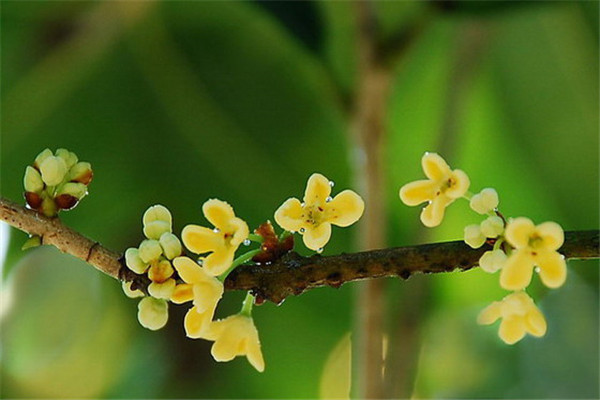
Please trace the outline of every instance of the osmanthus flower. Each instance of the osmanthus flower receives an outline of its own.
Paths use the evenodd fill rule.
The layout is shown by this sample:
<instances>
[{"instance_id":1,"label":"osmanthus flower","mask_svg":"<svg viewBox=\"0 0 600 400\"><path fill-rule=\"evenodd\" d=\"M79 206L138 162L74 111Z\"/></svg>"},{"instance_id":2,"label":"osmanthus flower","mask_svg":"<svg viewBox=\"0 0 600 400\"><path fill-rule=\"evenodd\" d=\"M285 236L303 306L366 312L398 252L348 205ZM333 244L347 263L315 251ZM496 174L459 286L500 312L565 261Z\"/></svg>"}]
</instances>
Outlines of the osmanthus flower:
<instances>
[{"instance_id":1,"label":"osmanthus flower","mask_svg":"<svg viewBox=\"0 0 600 400\"><path fill-rule=\"evenodd\" d=\"M264 371L265 365L261 349L258 333L251 316L242 313L237 314L214 322L210 325L206 338L214 341L211 351L212 356L216 361L223 362L230 361L237 356L246 356L251 365L260 372Z\"/></svg>"},{"instance_id":2,"label":"osmanthus flower","mask_svg":"<svg viewBox=\"0 0 600 400\"><path fill-rule=\"evenodd\" d=\"M354 223L362 216L364 209L364 202L358 194L350 190L344 190L332 198L330 197L332 184L326 177L318 173L314 173L309 178L302 203L297 198L289 198L275 212L275 221L285 230L302 234L304 243L309 249L318 251L324 247L331 237L331 225L346 227Z\"/></svg>"},{"instance_id":3,"label":"osmanthus flower","mask_svg":"<svg viewBox=\"0 0 600 400\"><path fill-rule=\"evenodd\" d=\"M153 297L144 297L138 304L138 320L143 327L152 330L157 330L165 326L168 319L168 306L166 301L161 299L157 299Z\"/></svg>"},{"instance_id":4,"label":"osmanthus flower","mask_svg":"<svg viewBox=\"0 0 600 400\"><path fill-rule=\"evenodd\" d=\"M177 304L181 304L189 301L193 301L193 306L187 313L184 320L184 325L187 336L191 338L204 338L208 327L211 323L216 307L223 294L224 290L222 282L191 259L187 257L178 257L173 260L173 265L185 283L177 285L171 296L171 301Z\"/></svg>"},{"instance_id":5,"label":"osmanthus flower","mask_svg":"<svg viewBox=\"0 0 600 400\"><path fill-rule=\"evenodd\" d=\"M500 338L507 344L514 344L523 338L527 332L533 336L540 337L546 333L547 326L546 321L542 313L536 306L531 298L525 292L521 291L506 296L503 300L494 302L483 310L481 312L478 317L478 323L484 325L489 325L502 318L498 333Z\"/></svg>"},{"instance_id":6,"label":"osmanthus flower","mask_svg":"<svg viewBox=\"0 0 600 400\"><path fill-rule=\"evenodd\" d=\"M531 281L534 267L537 266L541 280L548 288L558 288L566 281L566 262L563 256L556 251L561 247L564 241L564 231L556 222L546 222L536 226L529 218L521 217L509 221L504 235L508 243L515 248L511 255L507 259L500 276L500 283L503 288L509 290L520 290L528 286Z\"/></svg>"},{"instance_id":7,"label":"osmanthus flower","mask_svg":"<svg viewBox=\"0 0 600 400\"><path fill-rule=\"evenodd\" d=\"M402 187L399 194L401 199L406 205L415 206L428 201L428 205L423 210L420 217L423 224L428 227L434 227L439 225L443 219L446 207L457 199L465 195L470 185L470 181L466 173L459 169L451 170L447 163L442 157L435 153L425 153L421 160L423 170L428 179L411 182Z\"/></svg>"},{"instance_id":8,"label":"osmanthus flower","mask_svg":"<svg viewBox=\"0 0 600 400\"><path fill-rule=\"evenodd\" d=\"M191 251L197 254L211 253L202 259L202 264L206 271L212 275L217 276L225 272L231 265L233 261L235 252L240 245L249 236L249 229L246 223L241 219L235 216L233 208L226 202L216 199L210 199L204 203L202 208L203 213L207 220L215 226L215 229L194 225L187 225L182 232L182 239L185 246Z\"/></svg>"}]
</instances>

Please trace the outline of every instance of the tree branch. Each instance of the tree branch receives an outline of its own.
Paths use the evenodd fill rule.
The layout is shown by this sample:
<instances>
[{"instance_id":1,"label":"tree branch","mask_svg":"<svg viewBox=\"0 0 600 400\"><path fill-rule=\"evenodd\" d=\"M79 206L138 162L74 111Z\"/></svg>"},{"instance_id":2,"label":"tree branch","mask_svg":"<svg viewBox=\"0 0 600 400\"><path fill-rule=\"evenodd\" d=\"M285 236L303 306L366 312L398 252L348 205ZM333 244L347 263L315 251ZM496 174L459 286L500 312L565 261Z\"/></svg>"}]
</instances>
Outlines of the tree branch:
<instances>
[{"instance_id":1,"label":"tree branch","mask_svg":"<svg viewBox=\"0 0 600 400\"><path fill-rule=\"evenodd\" d=\"M492 246L486 245L478 249L472 249L461 241L456 241L413 246L392 248L328 256L314 255L310 257L303 257L294 252L290 252L271 264L242 265L233 271L225 281L225 290L251 290L258 296L257 300L267 300L277 303L282 302L287 296L300 294L307 290L322 286L338 287L347 282L384 277L398 277L407 279L415 273L432 273L449 272L457 269L465 271L477 266L480 256ZM0 220L24 232L42 237L42 243L55 246L63 252L81 259L113 278L125 281L134 281L144 288L150 280L132 272L124 265L121 255L110 250L66 226L57 218L50 218L0 197ZM565 244L558 250L568 259L600 259L599 244L599 230L565 232Z\"/></svg>"}]
</instances>

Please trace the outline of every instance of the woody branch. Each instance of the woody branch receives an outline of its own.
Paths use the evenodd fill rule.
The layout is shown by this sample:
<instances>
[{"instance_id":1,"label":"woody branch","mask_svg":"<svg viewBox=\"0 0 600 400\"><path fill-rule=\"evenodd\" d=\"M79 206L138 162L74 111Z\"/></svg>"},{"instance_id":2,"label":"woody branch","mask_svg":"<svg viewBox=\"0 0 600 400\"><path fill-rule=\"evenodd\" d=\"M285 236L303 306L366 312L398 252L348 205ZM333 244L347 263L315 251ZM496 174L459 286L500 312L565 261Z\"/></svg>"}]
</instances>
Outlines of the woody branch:
<instances>
[{"instance_id":1,"label":"woody branch","mask_svg":"<svg viewBox=\"0 0 600 400\"><path fill-rule=\"evenodd\" d=\"M462 241L454 241L413 246L390 248L329 256L316 255L305 257L292 252L269 264L242 265L233 271L225 281L225 290L250 290L257 296L257 300L268 300L278 304L290 295L298 295L307 290L323 286L339 287L346 282L383 277L399 277L405 279L416 273L437 273L458 270L465 271L478 266L478 260L484 252L492 248L488 245L473 250ZM125 281L133 281L143 290L148 283L147 277L135 274L124 265L121 254L108 249L63 224L58 218L51 218L0 197L0 220L28 234L41 236L42 244L54 246L63 252L81 259L113 278ZM559 251L568 259L600 259L599 242L599 230L565 232L565 242Z\"/></svg>"}]
</instances>

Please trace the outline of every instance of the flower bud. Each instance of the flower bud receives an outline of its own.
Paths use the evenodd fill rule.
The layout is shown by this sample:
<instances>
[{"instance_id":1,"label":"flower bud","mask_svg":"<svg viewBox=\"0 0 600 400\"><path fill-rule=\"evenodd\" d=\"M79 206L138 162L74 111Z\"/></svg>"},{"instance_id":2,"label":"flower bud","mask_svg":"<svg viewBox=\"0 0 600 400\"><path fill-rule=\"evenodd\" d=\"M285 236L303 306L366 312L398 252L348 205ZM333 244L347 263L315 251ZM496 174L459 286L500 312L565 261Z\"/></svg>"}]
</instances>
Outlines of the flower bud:
<instances>
[{"instance_id":1,"label":"flower bud","mask_svg":"<svg viewBox=\"0 0 600 400\"><path fill-rule=\"evenodd\" d=\"M56 150L55 154L57 155L55 156L62 158L65 162L67 169L69 169L77 163L78 159L78 158L75 153L69 151L65 149L61 148L61 149Z\"/></svg>"},{"instance_id":2,"label":"flower bud","mask_svg":"<svg viewBox=\"0 0 600 400\"><path fill-rule=\"evenodd\" d=\"M39 169L41 165L42 162L47 158L54 155L50 149L46 148L46 149L39 153L35 160L34 161L34 166L38 168Z\"/></svg>"},{"instance_id":3,"label":"flower bud","mask_svg":"<svg viewBox=\"0 0 600 400\"><path fill-rule=\"evenodd\" d=\"M56 216L58 212L58 208L54 199L53 198L48 196L43 193L42 196L42 201L41 205L39 209L42 213L48 217L52 217Z\"/></svg>"},{"instance_id":4,"label":"flower bud","mask_svg":"<svg viewBox=\"0 0 600 400\"><path fill-rule=\"evenodd\" d=\"M175 289L176 283L174 279L169 279L162 283L152 282L148 287L148 292L152 297L160 299L169 300Z\"/></svg>"},{"instance_id":5,"label":"flower bud","mask_svg":"<svg viewBox=\"0 0 600 400\"><path fill-rule=\"evenodd\" d=\"M143 216L143 224L146 225L152 222L157 221L162 221L167 222L171 227L172 221L171 214L167 208L161 205L155 205L148 208L145 212Z\"/></svg>"},{"instance_id":6,"label":"flower bud","mask_svg":"<svg viewBox=\"0 0 600 400\"><path fill-rule=\"evenodd\" d=\"M466 244L475 249L480 247L486 242L486 238L481 232L479 225L469 225L464 228L464 240Z\"/></svg>"},{"instance_id":7,"label":"flower bud","mask_svg":"<svg viewBox=\"0 0 600 400\"><path fill-rule=\"evenodd\" d=\"M135 298L142 297L145 295L144 294L140 289L132 290L131 287L132 282L122 282L122 288L126 296L130 298Z\"/></svg>"},{"instance_id":8,"label":"flower bud","mask_svg":"<svg viewBox=\"0 0 600 400\"><path fill-rule=\"evenodd\" d=\"M72 196L79 200L87 194L87 186L81 183L73 182L67 182L59 187L57 191L57 195L62 195L64 194Z\"/></svg>"},{"instance_id":9,"label":"flower bud","mask_svg":"<svg viewBox=\"0 0 600 400\"><path fill-rule=\"evenodd\" d=\"M470 201L470 207L475 211L480 214L485 214L496 209L499 203L498 195L494 188L485 188L480 193L473 196Z\"/></svg>"},{"instance_id":10,"label":"flower bud","mask_svg":"<svg viewBox=\"0 0 600 400\"><path fill-rule=\"evenodd\" d=\"M174 271L173 267L169 261L163 259L160 262L152 264L152 265L148 271L148 277L154 282L159 283L163 283L173 275Z\"/></svg>"},{"instance_id":11,"label":"flower bud","mask_svg":"<svg viewBox=\"0 0 600 400\"><path fill-rule=\"evenodd\" d=\"M87 185L90 183L93 177L93 172L91 168L91 164L87 162L79 162L70 168L68 176L68 180L72 182L78 182Z\"/></svg>"},{"instance_id":12,"label":"flower bud","mask_svg":"<svg viewBox=\"0 0 600 400\"><path fill-rule=\"evenodd\" d=\"M170 260L176 257L181 255L182 251L182 246L180 241L177 236L169 232L161 234L159 242L163 250L163 254Z\"/></svg>"},{"instance_id":13,"label":"flower bud","mask_svg":"<svg viewBox=\"0 0 600 400\"><path fill-rule=\"evenodd\" d=\"M489 273L493 273L501 269L504 265L507 259L506 254L501 250L495 250L491 251L486 251L479 260L479 264L482 270Z\"/></svg>"},{"instance_id":14,"label":"flower bud","mask_svg":"<svg viewBox=\"0 0 600 400\"><path fill-rule=\"evenodd\" d=\"M158 240L164 233L171 233L171 226L167 221L156 220L145 224L143 230L144 234L147 238L152 239Z\"/></svg>"},{"instance_id":15,"label":"flower bud","mask_svg":"<svg viewBox=\"0 0 600 400\"><path fill-rule=\"evenodd\" d=\"M134 272L138 274L144 274L148 268L148 264L143 262L139 255L139 250L135 248L128 248L125 253L125 259L127 267Z\"/></svg>"},{"instance_id":16,"label":"flower bud","mask_svg":"<svg viewBox=\"0 0 600 400\"><path fill-rule=\"evenodd\" d=\"M156 299L152 297L145 297L138 303L138 319L141 325L146 328L152 330L157 330L165 326L168 319L168 306L165 300Z\"/></svg>"},{"instance_id":17,"label":"flower bud","mask_svg":"<svg viewBox=\"0 0 600 400\"><path fill-rule=\"evenodd\" d=\"M158 259L162 253L162 249L158 241L154 240L145 240L140 243L139 249L139 256L144 263L149 263Z\"/></svg>"},{"instance_id":18,"label":"flower bud","mask_svg":"<svg viewBox=\"0 0 600 400\"><path fill-rule=\"evenodd\" d=\"M42 161L40 165L40 170L43 181L49 186L55 186L61 183L65 177L67 171L67 167L65 162L62 158L53 156L49 156Z\"/></svg>"},{"instance_id":19,"label":"flower bud","mask_svg":"<svg viewBox=\"0 0 600 400\"><path fill-rule=\"evenodd\" d=\"M485 220L481 222L480 227L482 234L489 238L495 238L502 234L504 230L504 222L500 217L496 216L490 216Z\"/></svg>"},{"instance_id":20,"label":"flower bud","mask_svg":"<svg viewBox=\"0 0 600 400\"><path fill-rule=\"evenodd\" d=\"M24 187L26 192L39 193L44 189L44 183L40 174L36 169L28 165L25 172L24 181Z\"/></svg>"}]
</instances>

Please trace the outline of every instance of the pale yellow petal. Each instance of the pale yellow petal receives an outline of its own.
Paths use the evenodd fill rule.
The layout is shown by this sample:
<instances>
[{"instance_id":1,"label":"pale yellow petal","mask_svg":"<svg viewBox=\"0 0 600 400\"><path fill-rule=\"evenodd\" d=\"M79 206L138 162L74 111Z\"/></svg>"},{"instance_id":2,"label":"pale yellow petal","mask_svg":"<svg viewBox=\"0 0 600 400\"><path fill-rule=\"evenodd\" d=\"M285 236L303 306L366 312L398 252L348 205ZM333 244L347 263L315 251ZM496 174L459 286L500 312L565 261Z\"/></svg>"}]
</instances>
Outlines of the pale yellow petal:
<instances>
[{"instance_id":1,"label":"pale yellow petal","mask_svg":"<svg viewBox=\"0 0 600 400\"><path fill-rule=\"evenodd\" d=\"M231 265L234 259L235 248L223 248L213 253L206 257L203 261L203 268L211 275L216 276L220 275L228 269Z\"/></svg>"},{"instance_id":2,"label":"pale yellow petal","mask_svg":"<svg viewBox=\"0 0 600 400\"><path fill-rule=\"evenodd\" d=\"M507 344L513 344L517 342L522 339L525 335L525 323L522 317L507 317L509 318L504 318L501 322L498 333L500 338Z\"/></svg>"},{"instance_id":3,"label":"pale yellow petal","mask_svg":"<svg viewBox=\"0 0 600 400\"><path fill-rule=\"evenodd\" d=\"M566 279L567 271L566 266L566 262L563 256L555 251L539 253L535 258L535 263L540 267L539 274L543 284L550 288L557 288L563 285Z\"/></svg>"},{"instance_id":4,"label":"pale yellow petal","mask_svg":"<svg viewBox=\"0 0 600 400\"><path fill-rule=\"evenodd\" d=\"M175 269L178 273L181 278L187 283L193 284L208 281L214 279L214 277L198 264L188 257L182 257L176 257L172 262Z\"/></svg>"},{"instance_id":5,"label":"pale yellow petal","mask_svg":"<svg viewBox=\"0 0 600 400\"><path fill-rule=\"evenodd\" d=\"M235 216L233 208L227 203L223 201L216 199L210 199L204 203L202 207L203 213L207 220L213 224L216 228L223 230L227 229L229 223Z\"/></svg>"},{"instance_id":6,"label":"pale yellow petal","mask_svg":"<svg viewBox=\"0 0 600 400\"><path fill-rule=\"evenodd\" d=\"M547 324L545 319L542 313L537 307L533 306L527 314L525 320L527 332L534 336L539 337L544 336L546 332L547 328Z\"/></svg>"},{"instance_id":7,"label":"pale yellow petal","mask_svg":"<svg viewBox=\"0 0 600 400\"><path fill-rule=\"evenodd\" d=\"M327 222L324 222L315 227L307 227L303 235L303 240L306 247L312 250L316 251L323 248L329 240L331 235L331 224Z\"/></svg>"},{"instance_id":8,"label":"pale yellow petal","mask_svg":"<svg viewBox=\"0 0 600 400\"><path fill-rule=\"evenodd\" d=\"M421 161L423 170L426 176L430 179L436 181L442 180L446 178L451 172L450 168L444 159L436 153L425 153Z\"/></svg>"},{"instance_id":9,"label":"pale yellow petal","mask_svg":"<svg viewBox=\"0 0 600 400\"><path fill-rule=\"evenodd\" d=\"M437 226L442 222L445 212L446 206L450 204L453 200L443 195L440 195L434 199L431 203L424 208L421 213L420 218L423 224L428 227L433 227Z\"/></svg>"},{"instance_id":10,"label":"pale yellow petal","mask_svg":"<svg viewBox=\"0 0 600 400\"><path fill-rule=\"evenodd\" d=\"M399 195L402 202L409 206L415 206L424 202L433 200L437 192L440 191L440 184L431 180L419 180L417 181L411 182L401 187Z\"/></svg>"},{"instance_id":11,"label":"pale yellow petal","mask_svg":"<svg viewBox=\"0 0 600 400\"><path fill-rule=\"evenodd\" d=\"M195 225L187 225L183 230L181 236L184 245L191 251L197 254L200 254L216 250L224 246L224 240L222 236L208 228Z\"/></svg>"},{"instance_id":12,"label":"pale yellow petal","mask_svg":"<svg viewBox=\"0 0 600 400\"><path fill-rule=\"evenodd\" d=\"M210 309L214 309L221 298L224 291L223 284L216 278L213 277L209 280L201 283L195 284L193 288L194 298L193 303L197 310L197 312L204 312Z\"/></svg>"},{"instance_id":13,"label":"pale yellow petal","mask_svg":"<svg viewBox=\"0 0 600 400\"><path fill-rule=\"evenodd\" d=\"M241 219L236 217L230 221L230 227L233 231L233 236L230 242L231 246L237 247L248 237L249 233L249 229L247 223Z\"/></svg>"},{"instance_id":14,"label":"pale yellow petal","mask_svg":"<svg viewBox=\"0 0 600 400\"><path fill-rule=\"evenodd\" d=\"M357 221L362 215L364 211L364 201L358 194L350 190L344 190L334 197L333 200L325 205L325 220L330 223L341 227L346 227Z\"/></svg>"},{"instance_id":15,"label":"pale yellow petal","mask_svg":"<svg viewBox=\"0 0 600 400\"><path fill-rule=\"evenodd\" d=\"M258 336L258 335L250 337L247 343L247 350L246 355L249 362L257 371L262 372L265 370L265 365Z\"/></svg>"},{"instance_id":16,"label":"pale yellow petal","mask_svg":"<svg viewBox=\"0 0 600 400\"><path fill-rule=\"evenodd\" d=\"M468 190L470 185L470 181L467 174L461 170L457 169L453 171L448 179L450 186L446 189L445 194L449 197L454 199L462 197Z\"/></svg>"},{"instance_id":17,"label":"pale yellow petal","mask_svg":"<svg viewBox=\"0 0 600 400\"><path fill-rule=\"evenodd\" d=\"M162 283L152 282L148 287L148 293L153 297L159 299L170 300L171 296L174 291L176 284L175 280L171 278Z\"/></svg>"},{"instance_id":18,"label":"pale yellow petal","mask_svg":"<svg viewBox=\"0 0 600 400\"><path fill-rule=\"evenodd\" d=\"M143 327L152 330L158 330L166 325L168 318L168 306L166 301L153 298L154 297L144 297L138 304L138 320Z\"/></svg>"},{"instance_id":19,"label":"pale yellow petal","mask_svg":"<svg viewBox=\"0 0 600 400\"><path fill-rule=\"evenodd\" d=\"M303 200L304 200L305 204L310 205L316 204L321 205L325 204L326 200L330 195L331 191L331 187L328 179L324 176L318 173L313 173L310 177L308 181Z\"/></svg>"},{"instance_id":20,"label":"pale yellow petal","mask_svg":"<svg viewBox=\"0 0 600 400\"><path fill-rule=\"evenodd\" d=\"M277 224L285 230L295 232L300 230L304 225L303 215L304 211L299 200L295 198L288 198L277 210L274 217Z\"/></svg>"},{"instance_id":21,"label":"pale yellow petal","mask_svg":"<svg viewBox=\"0 0 600 400\"><path fill-rule=\"evenodd\" d=\"M191 307L188 311L184 319L184 326L187 336L194 339L201 338L206 338L205 334L208 330L211 323L212 318L214 314L214 309L206 311L202 313L198 312L195 307Z\"/></svg>"},{"instance_id":22,"label":"pale yellow petal","mask_svg":"<svg viewBox=\"0 0 600 400\"><path fill-rule=\"evenodd\" d=\"M531 281L533 272L533 260L527 251L519 251L517 250L507 259L500 276L500 283L501 287L507 290L521 290L528 286Z\"/></svg>"},{"instance_id":23,"label":"pale yellow petal","mask_svg":"<svg viewBox=\"0 0 600 400\"><path fill-rule=\"evenodd\" d=\"M563 245L564 241L564 232L561 226L554 222L546 222L537 226L536 230L538 234L543 240L544 246L546 250L557 250Z\"/></svg>"},{"instance_id":24,"label":"pale yellow petal","mask_svg":"<svg viewBox=\"0 0 600 400\"><path fill-rule=\"evenodd\" d=\"M184 284L180 284L176 286L171 296L171 301L176 304L182 304L186 302L191 301L194 299L193 285L185 283Z\"/></svg>"},{"instance_id":25,"label":"pale yellow petal","mask_svg":"<svg viewBox=\"0 0 600 400\"><path fill-rule=\"evenodd\" d=\"M142 218L144 226L153 222L158 221L164 222L168 225L170 230L172 222L172 218L171 214L167 208L159 204L149 207L144 213Z\"/></svg>"},{"instance_id":26,"label":"pale yellow petal","mask_svg":"<svg viewBox=\"0 0 600 400\"><path fill-rule=\"evenodd\" d=\"M530 238L535 232L535 226L531 220L527 218L523 217L519 217L509 221L505 231L505 236L507 240L513 247L520 248L528 247Z\"/></svg>"},{"instance_id":27,"label":"pale yellow petal","mask_svg":"<svg viewBox=\"0 0 600 400\"><path fill-rule=\"evenodd\" d=\"M480 312L477 319L477 323L481 325L488 325L493 323L501 317L501 306L500 302L494 302L488 306Z\"/></svg>"}]
</instances>

